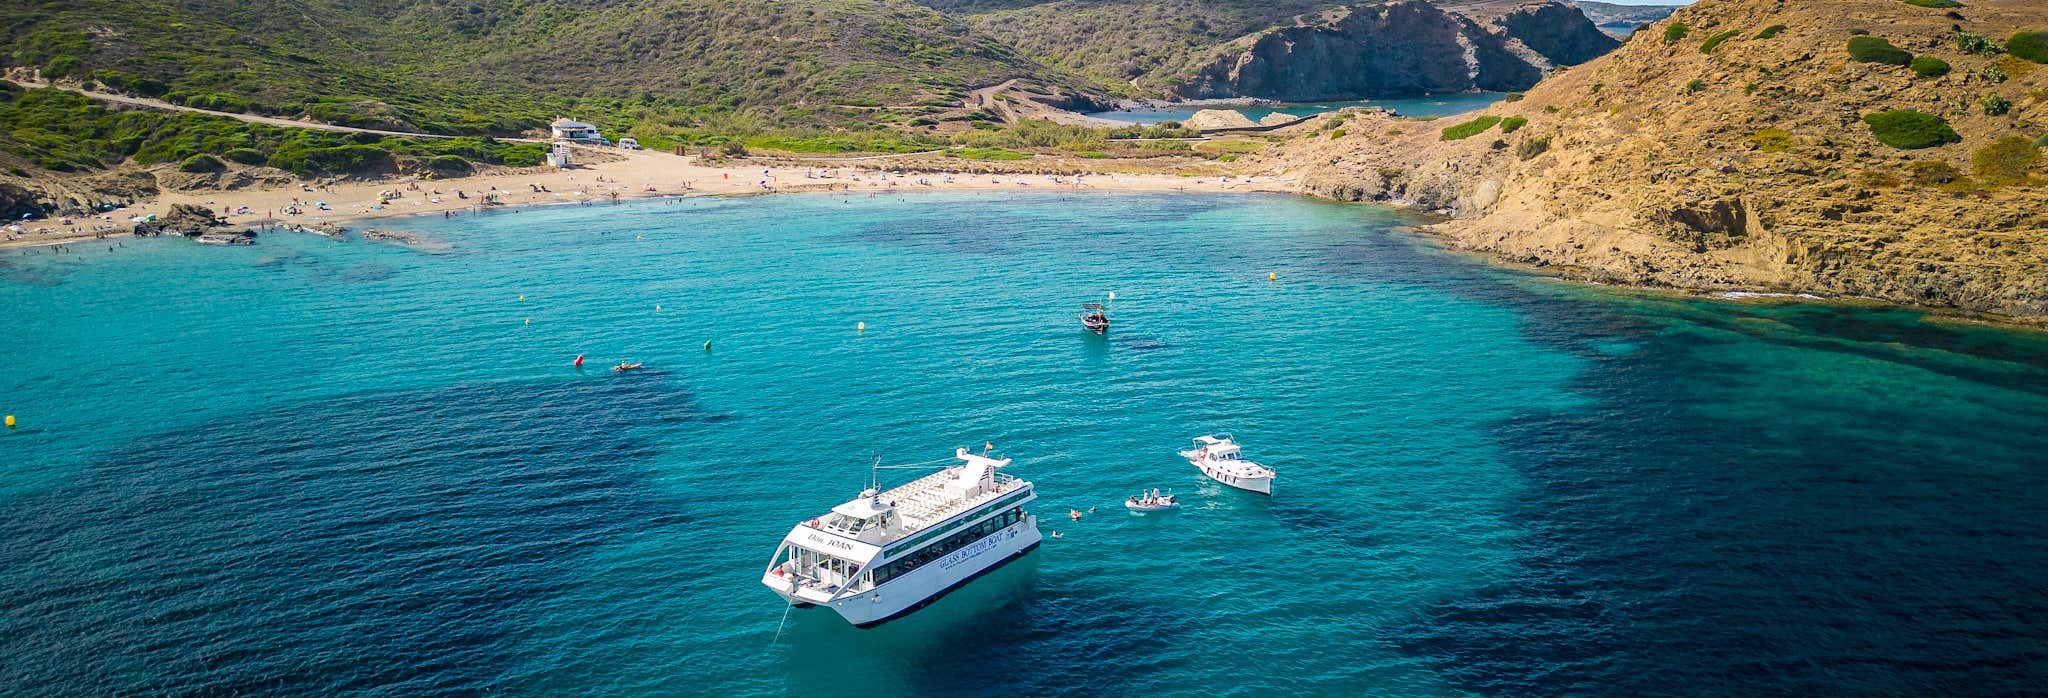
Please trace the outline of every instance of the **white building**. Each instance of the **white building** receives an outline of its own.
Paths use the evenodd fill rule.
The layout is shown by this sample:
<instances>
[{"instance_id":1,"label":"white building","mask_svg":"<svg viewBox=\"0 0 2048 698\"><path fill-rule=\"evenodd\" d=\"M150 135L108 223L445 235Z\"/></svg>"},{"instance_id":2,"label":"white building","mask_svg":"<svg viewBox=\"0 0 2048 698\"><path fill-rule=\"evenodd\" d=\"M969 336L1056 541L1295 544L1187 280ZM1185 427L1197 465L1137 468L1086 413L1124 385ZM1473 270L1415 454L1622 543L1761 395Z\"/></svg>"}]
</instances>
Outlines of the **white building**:
<instances>
[{"instance_id":1,"label":"white building","mask_svg":"<svg viewBox=\"0 0 2048 698\"><path fill-rule=\"evenodd\" d=\"M592 142L601 140L598 128L594 125L565 118L559 118L551 124L552 137L557 140L584 141Z\"/></svg>"}]
</instances>

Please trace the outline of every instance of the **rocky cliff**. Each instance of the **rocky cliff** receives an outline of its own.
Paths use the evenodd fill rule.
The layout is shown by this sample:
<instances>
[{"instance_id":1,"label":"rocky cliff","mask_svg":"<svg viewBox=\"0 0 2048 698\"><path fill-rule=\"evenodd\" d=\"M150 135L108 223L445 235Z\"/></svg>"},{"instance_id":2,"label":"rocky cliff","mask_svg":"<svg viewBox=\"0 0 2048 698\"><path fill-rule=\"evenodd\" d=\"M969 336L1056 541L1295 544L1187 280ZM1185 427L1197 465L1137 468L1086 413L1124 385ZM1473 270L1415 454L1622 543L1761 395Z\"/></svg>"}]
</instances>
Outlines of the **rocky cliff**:
<instances>
[{"instance_id":1,"label":"rocky cliff","mask_svg":"<svg viewBox=\"0 0 2048 698\"><path fill-rule=\"evenodd\" d=\"M2017 33L2048 30L2048 2L1983 0L1959 9L1926 9L1895 0L1705 0L1640 33L1617 52L1551 77L1518 100L1475 114L1430 122L1351 113L1340 133L1332 124L1258 157L1302 180L1305 191L1339 199L1383 201L1440 211L1453 218L1433 227L1455 245L1594 279L1707 290L1763 289L1873 298L2048 321L2048 180L2038 146L2048 142L2048 68L1996 48ZM1891 62L1863 62L1847 50L1851 38L1881 38L1902 52L1928 59L1909 67L1895 54L1871 56ZM1894 124L1873 115L1904 112L1920 115Z\"/></svg>"},{"instance_id":2,"label":"rocky cliff","mask_svg":"<svg viewBox=\"0 0 2048 698\"><path fill-rule=\"evenodd\" d=\"M1557 66L1580 63L1612 50L1618 42L1601 32L1576 9L1556 2L1480 2L1450 10L1422 0L1399 0L1391 3L1347 7L1307 21L1254 34L1227 46L1173 91L1179 96L1192 99L1252 97L1292 101L1338 100L1477 90L1512 91L1528 88Z\"/></svg>"}]
</instances>

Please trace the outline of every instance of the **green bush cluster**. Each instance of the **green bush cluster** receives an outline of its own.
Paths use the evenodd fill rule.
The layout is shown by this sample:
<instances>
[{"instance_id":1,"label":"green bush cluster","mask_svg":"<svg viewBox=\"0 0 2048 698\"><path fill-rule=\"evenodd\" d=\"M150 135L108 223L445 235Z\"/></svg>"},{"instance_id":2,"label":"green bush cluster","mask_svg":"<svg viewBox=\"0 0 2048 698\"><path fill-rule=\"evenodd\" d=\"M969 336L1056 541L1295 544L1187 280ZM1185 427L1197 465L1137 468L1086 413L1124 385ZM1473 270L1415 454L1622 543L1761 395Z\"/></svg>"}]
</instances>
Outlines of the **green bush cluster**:
<instances>
[{"instance_id":1,"label":"green bush cluster","mask_svg":"<svg viewBox=\"0 0 2048 698\"><path fill-rule=\"evenodd\" d=\"M974 160L1003 161L1023 160L1032 157L1028 154L1001 148L957 148L947 151L947 155L951 157Z\"/></svg>"},{"instance_id":2,"label":"green bush cluster","mask_svg":"<svg viewBox=\"0 0 2048 698\"><path fill-rule=\"evenodd\" d=\"M192 173L208 173L219 172L225 169L225 165L215 156L208 154L196 154L184 159L180 164L178 169L183 172Z\"/></svg>"},{"instance_id":3,"label":"green bush cluster","mask_svg":"<svg viewBox=\"0 0 2048 698\"><path fill-rule=\"evenodd\" d=\"M1910 5L1926 8L1931 8L1942 9L1963 7L1963 4L1954 0L1900 0L1903 2Z\"/></svg>"},{"instance_id":4,"label":"green bush cluster","mask_svg":"<svg viewBox=\"0 0 2048 698\"><path fill-rule=\"evenodd\" d=\"M2016 34L2008 40L2005 46L2005 50L2015 56L2037 63L2048 64L2048 32L2025 32Z\"/></svg>"},{"instance_id":5,"label":"green bush cluster","mask_svg":"<svg viewBox=\"0 0 2048 698\"><path fill-rule=\"evenodd\" d=\"M1551 146L1551 138L1547 136L1533 136L1523 140L1517 149L1518 158L1525 161L1541 155L1549 150Z\"/></svg>"},{"instance_id":6,"label":"green bush cluster","mask_svg":"<svg viewBox=\"0 0 2048 698\"><path fill-rule=\"evenodd\" d=\"M1962 141L1960 137L1946 121L1937 116L1910 110L1895 110L1864 115L1864 120L1879 141L1895 148L1904 149L1918 149L1938 146Z\"/></svg>"},{"instance_id":7,"label":"green bush cluster","mask_svg":"<svg viewBox=\"0 0 2048 698\"><path fill-rule=\"evenodd\" d=\"M1512 133L1520 129L1528 124L1528 119L1523 117L1516 116L1503 119L1500 125L1502 133Z\"/></svg>"},{"instance_id":8,"label":"green bush cluster","mask_svg":"<svg viewBox=\"0 0 2048 698\"><path fill-rule=\"evenodd\" d=\"M1942 59L1931 56L1921 56L1913 59L1909 66L1916 76L1923 78L1937 77L1948 74L1952 70L1952 66Z\"/></svg>"},{"instance_id":9,"label":"green bush cluster","mask_svg":"<svg viewBox=\"0 0 2048 698\"><path fill-rule=\"evenodd\" d=\"M1663 40L1666 45L1674 44L1683 39L1689 35L1689 28L1685 23L1675 21L1667 26L1663 34Z\"/></svg>"},{"instance_id":10,"label":"green bush cluster","mask_svg":"<svg viewBox=\"0 0 2048 698\"><path fill-rule=\"evenodd\" d=\"M1710 36L1702 45L1700 49L1702 53L1711 54L1720 44L1741 34L1741 30L1730 30Z\"/></svg>"},{"instance_id":11,"label":"green bush cluster","mask_svg":"<svg viewBox=\"0 0 2048 698\"><path fill-rule=\"evenodd\" d=\"M1960 51L1972 55L1994 55L2001 52L2000 47L1996 44L1983 36L1958 30L1950 37Z\"/></svg>"},{"instance_id":12,"label":"green bush cluster","mask_svg":"<svg viewBox=\"0 0 2048 698\"><path fill-rule=\"evenodd\" d=\"M1914 58L1911 53L1893 46L1885 38L1870 36L1857 36L1851 38L1846 46L1851 58L1859 62L1878 63L1891 65L1908 66Z\"/></svg>"},{"instance_id":13,"label":"green bush cluster","mask_svg":"<svg viewBox=\"0 0 2048 698\"><path fill-rule=\"evenodd\" d=\"M1980 106L1984 114L1991 116L2001 116L2009 113L2013 105L2010 100L2000 95L1994 94L1986 96L1980 100Z\"/></svg>"},{"instance_id":14,"label":"green bush cluster","mask_svg":"<svg viewBox=\"0 0 2048 698\"><path fill-rule=\"evenodd\" d=\"M1446 141L1462 140L1485 132L1502 122L1501 117L1493 116L1483 116L1442 130L1441 140Z\"/></svg>"},{"instance_id":15,"label":"green bush cluster","mask_svg":"<svg viewBox=\"0 0 2048 698\"><path fill-rule=\"evenodd\" d=\"M1775 37L1787 30L1788 26L1781 24L1777 24L1765 28L1754 37L1758 40L1767 40Z\"/></svg>"}]
</instances>

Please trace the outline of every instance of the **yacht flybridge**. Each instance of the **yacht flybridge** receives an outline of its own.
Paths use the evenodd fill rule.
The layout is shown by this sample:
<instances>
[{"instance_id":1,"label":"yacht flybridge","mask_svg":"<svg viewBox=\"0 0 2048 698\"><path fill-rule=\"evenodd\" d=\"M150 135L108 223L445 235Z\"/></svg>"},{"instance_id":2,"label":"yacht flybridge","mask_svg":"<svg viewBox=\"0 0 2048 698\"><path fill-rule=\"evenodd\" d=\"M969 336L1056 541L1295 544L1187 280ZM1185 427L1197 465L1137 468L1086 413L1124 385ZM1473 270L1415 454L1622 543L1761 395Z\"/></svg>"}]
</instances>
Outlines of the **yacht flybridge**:
<instances>
[{"instance_id":1,"label":"yacht flybridge","mask_svg":"<svg viewBox=\"0 0 2048 698\"><path fill-rule=\"evenodd\" d=\"M778 547L763 575L763 583L794 606L827 606L858 627L869 627L917 610L947 592L1039 545L1041 538L1035 519L1023 506L1036 498L1032 483L997 471L1011 462L973 454L961 447L954 455L961 463L882 492L872 487L820 517L796 525Z\"/></svg>"},{"instance_id":2,"label":"yacht flybridge","mask_svg":"<svg viewBox=\"0 0 2048 698\"><path fill-rule=\"evenodd\" d=\"M1192 449L1178 452L1205 475L1223 484L1246 490L1270 495L1272 482L1276 475L1272 469L1242 458L1240 445L1227 433L1220 436L1207 435L1194 438Z\"/></svg>"}]
</instances>

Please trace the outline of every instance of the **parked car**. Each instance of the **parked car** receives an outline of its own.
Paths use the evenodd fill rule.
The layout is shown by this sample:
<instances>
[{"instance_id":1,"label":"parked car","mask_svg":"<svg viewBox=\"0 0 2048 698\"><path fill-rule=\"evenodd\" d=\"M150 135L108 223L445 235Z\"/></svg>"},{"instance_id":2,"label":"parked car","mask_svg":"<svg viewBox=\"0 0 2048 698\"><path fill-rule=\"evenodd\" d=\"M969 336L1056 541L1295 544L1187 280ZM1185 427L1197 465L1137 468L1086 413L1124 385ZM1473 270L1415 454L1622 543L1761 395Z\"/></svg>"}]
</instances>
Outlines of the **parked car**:
<instances>
[{"instance_id":1,"label":"parked car","mask_svg":"<svg viewBox=\"0 0 2048 698\"><path fill-rule=\"evenodd\" d=\"M635 138L629 137L623 137L618 142L618 146L623 149L634 150L642 149L640 145Z\"/></svg>"}]
</instances>

